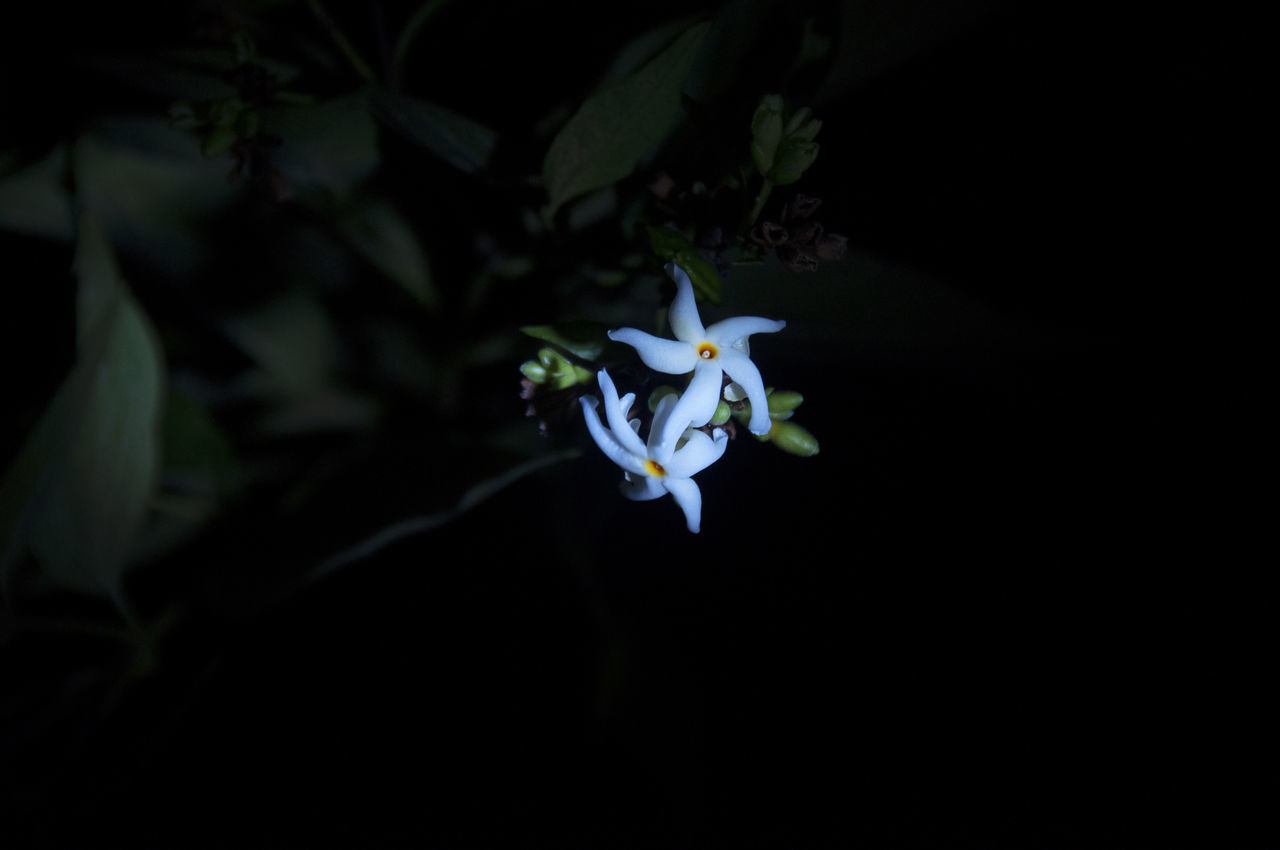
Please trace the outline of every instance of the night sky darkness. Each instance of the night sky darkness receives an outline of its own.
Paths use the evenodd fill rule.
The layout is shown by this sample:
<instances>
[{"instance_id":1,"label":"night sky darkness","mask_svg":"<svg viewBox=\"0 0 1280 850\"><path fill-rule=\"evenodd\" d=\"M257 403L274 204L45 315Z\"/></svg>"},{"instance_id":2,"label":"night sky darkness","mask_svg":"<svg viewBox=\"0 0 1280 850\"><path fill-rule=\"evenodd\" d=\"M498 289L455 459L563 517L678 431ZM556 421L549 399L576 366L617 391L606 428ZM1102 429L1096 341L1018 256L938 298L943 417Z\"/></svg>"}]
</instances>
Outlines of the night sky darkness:
<instances>
[{"instance_id":1,"label":"night sky darkness","mask_svg":"<svg viewBox=\"0 0 1280 850\"><path fill-rule=\"evenodd\" d=\"M31 620L111 621L106 603L68 593L11 598L0 625L0 847L323 847L791 848L1278 847L1274 597L1262 591L1268 569L1221 532L1228 499L1204 450L1217 387L1200 345L1216 333L1202 284L1218 272L1211 211L1222 157L1215 132L1214 27L1189 13L1087 12L1072 6L847 3L741 4L745 14L786 19L802 6L837 35L831 64L784 80L766 49L742 68L741 99L787 86L823 120L820 160L798 188L824 198L823 223L850 238L848 258L774 291L749 283L706 319L741 312L788 318L787 331L751 340L768 382L805 393L797 418L822 441L818 457L799 460L745 437L701 476L703 532L690 536L672 499L630 504L616 494L617 469L594 448L577 418L545 439L545 452L578 446L584 456L532 473L433 533L411 536L312 584L297 581L310 566L401 517L446 508L474 481L515 464L484 455L472 431L525 424L516 368L537 346L465 371L454 418L439 428L401 395L371 432L332 443L315 436L253 450L317 477L245 491L187 545L132 573L126 588L147 622L178 612L145 666L124 645L88 635L20 627ZM494 3L491 16L446 5L403 86L499 129L495 169L536 174L547 143L531 129L557 101L585 97L619 48L641 30L716 6ZM192 19L160 5L136 15L27 8L9 61L49 69L38 79L5 72L6 148L31 154L104 113L155 108L155 100L77 71L74 60L95 45L142 51L188 38ZM7 464L73 358L68 245L2 231L0 251L42 286L8 286L0 304L14 410L2 433ZM233 282L223 291L166 289L136 257L121 263L166 339L168 358L231 374L243 364L216 348L206 316L252 301L290 259L260 217L209 224ZM379 180L405 203L420 202L441 280L478 262L472 248L502 187L465 188L463 178L387 133ZM412 4L330 4L353 40L375 58L379 27L410 15ZM531 293L485 306L494 328L546 321ZM316 26L303 3L264 10L260 44L287 45L286 22ZM352 312L405 309L386 289L329 301ZM356 88L339 65L309 82L330 95ZM431 328L430 356L445 359L467 342ZM492 212L492 236L516 217Z\"/></svg>"}]
</instances>

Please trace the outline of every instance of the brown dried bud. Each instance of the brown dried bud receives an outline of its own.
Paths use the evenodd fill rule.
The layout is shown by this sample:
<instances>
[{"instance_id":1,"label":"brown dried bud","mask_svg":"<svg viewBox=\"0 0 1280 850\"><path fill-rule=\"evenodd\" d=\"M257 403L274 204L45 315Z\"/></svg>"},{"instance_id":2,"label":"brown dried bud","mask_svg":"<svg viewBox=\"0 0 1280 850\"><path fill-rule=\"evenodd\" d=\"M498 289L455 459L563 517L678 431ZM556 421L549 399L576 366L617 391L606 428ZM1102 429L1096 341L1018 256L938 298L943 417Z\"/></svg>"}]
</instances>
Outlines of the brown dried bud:
<instances>
[{"instance_id":1,"label":"brown dried bud","mask_svg":"<svg viewBox=\"0 0 1280 850\"><path fill-rule=\"evenodd\" d=\"M820 223L813 221L803 221L791 227L791 240L792 244L810 245L822 237L824 231Z\"/></svg>"},{"instance_id":2,"label":"brown dried bud","mask_svg":"<svg viewBox=\"0 0 1280 850\"><path fill-rule=\"evenodd\" d=\"M818 239L814 247L816 255L823 260L839 260L844 257L847 249L847 236L832 233L824 235Z\"/></svg>"},{"instance_id":3,"label":"brown dried bud","mask_svg":"<svg viewBox=\"0 0 1280 850\"><path fill-rule=\"evenodd\" d=\"M766 246L773 247L785 244L789 238L789 234L786 228L774 222L764 221L751 230L751 238L758 243Z\"/></svg>"},{"instance_id":4,"label":"brown dried bud","mask_svg":"<svg viewBox=\"0 0 1280 850\"><path fill-rule=\"evenodd\" d=\"M797 193L785 204L782 216L783 223L807 218L813 215L823 202L820 198Z\"/></svg>"},{"instance_id":5,"label":"brown dried bud","mask_svg":"<svg viewBox=\"0 0 1280 850\"><path fill-rule=\"evenodd\" d=\"M779 258L788 269L795 272L807 272L816 271L819 266L819 260L806 248L790 245L779 247L777 253Z\"/></svg>"}]
</instances>

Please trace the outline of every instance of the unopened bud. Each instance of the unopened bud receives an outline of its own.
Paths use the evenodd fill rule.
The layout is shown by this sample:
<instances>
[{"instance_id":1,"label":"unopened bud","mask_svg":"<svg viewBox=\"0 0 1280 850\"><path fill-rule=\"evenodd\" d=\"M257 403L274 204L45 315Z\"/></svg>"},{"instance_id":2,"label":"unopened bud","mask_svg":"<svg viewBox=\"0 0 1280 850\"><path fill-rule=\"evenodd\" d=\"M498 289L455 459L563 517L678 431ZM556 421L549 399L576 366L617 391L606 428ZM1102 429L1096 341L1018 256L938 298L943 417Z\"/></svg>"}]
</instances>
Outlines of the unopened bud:
<instances>
[{"instance_id":1,"label":"unopened bud","mask_svg":"<svg viewBox=\"0 0 1280 850\"><path fill-rule=\"evenodd\" d=\"M768 408L771 416L779 416L790 413L800 406L804 399L801 393L792 391L776 391L768 394Z\"/></svg>"},{"instance_id":2,"label":"unopened bud","mask_svg":"<svg viewBox=\"0 0 1280 850\"><path fill-rule=\"evenodd\" d=\"M778 223L766 221L753 228L750 234L753 241L769 247L774 247L786 243L789 237L787 229Z\"/></svg>"},{"instance_id":3,"label":"unopened bud","mask_svg":"<svg viewBox=\"0 0 1280 850\"><path fill-rule=\"evenodd\" d=\"M782 117L783 103L780 95L765 95L761 100L753 116L751 151L754 163L762 175L767 175L773 167L779 143L783 137L783 122Z\"/></svg>"},{"instance_id":4,"label":"unopened bud","mask_svg":"<svg viewBox=\"0 0 1280 850\"><path fill-rule=\"evenodd\" d=\"M819 119L812 119L792 130L787 133L788 139L796 141L812 141L820 131L822 123Z\"/></svg>"},{"instance_id":5,"label":"unopened bud","mask_svg":"<svg viewBox=\"0 0 1280 850\"><path fill-rule=\"evenodd\" d=\"M802 175L816 160L819 150L819 145L811 141L793 141L789 140L780 147L772 169L769 174L771 180L778 186L796 182Z\"/></svg>"},{"instance_id":6,"label":"unopened bud","mask_svg":"<svg viewBox=\"0 0 1280 850\"><path fill-rule=\"evenodd\" d=\"M798 193L786 203L781 217L784 222L789 222L810 217L822 205L822 198Z\"/></svg>"},{"instance_id":7,"label":"unopened bud","mask_svg":"<svg viewBox=\"0 0 1280 850\"><path fill-rule=\"evenodd\" d=\"M825 234L815 242L814 250L818 257L825 260L838 260L844 258L847 248L847 237L839 234Z\"/></svg>"},{"instance_id":8,"label":"unopened bud","mask_svg":"<svg viewBox=\"0 0 1280 850\"><path fill-rule=\"evenodd\" d=\"M535 361L531 360L525 362L520 366L520 370L523 375L531 381L537 384L542 384L546 382L547 378L547 371L542 365Z\"/></svg>"},{"instance_id":9,"label":"unopened bud","mask_svg":"<svg viewBox=\"0 0 1280 850\"><path fill-rule=\"evenodd\" d=\"M790 454L801 457L810 457L819 453L819 444L815 437L803 427L790 421L778 421L773 423L769 433L770 441L780 449Z\"/></svg>"},{"instance_id":10,"label":"unopened bud","mask_svg":"<svg viewBox=\"0 0 1280 850\"><path fill-rule=\"evenodd\" d=\"M732 411L728 403L721 399L709 423L711 426L720 426L724 424L729 420Z\"/></svg>"},{"instance_id":11,"label":"unopened bud","mask_svg":"<svg viewBox=\"0 0 1280 850\"><path fill-rule=\"evenodd\" d=\"M811 116L813 111L808 107L801 107L792 114L785 127L784 133L788 136L793 135Z\"/></svg>"}]
</instances>

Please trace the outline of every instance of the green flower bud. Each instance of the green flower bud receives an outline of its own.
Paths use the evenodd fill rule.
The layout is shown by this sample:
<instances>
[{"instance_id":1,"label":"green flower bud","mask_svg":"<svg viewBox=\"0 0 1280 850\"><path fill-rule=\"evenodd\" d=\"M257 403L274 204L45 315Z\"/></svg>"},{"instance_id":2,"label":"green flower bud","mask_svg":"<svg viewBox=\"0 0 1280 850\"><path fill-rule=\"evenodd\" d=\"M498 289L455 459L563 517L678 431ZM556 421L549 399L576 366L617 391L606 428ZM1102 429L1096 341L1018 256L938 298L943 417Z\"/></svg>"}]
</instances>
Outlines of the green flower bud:
<instances>
[{"instance_id":1,"label":"green flower bud","mask_svg":"<svg viewBox=\"0 0 1280 850\"><path fill-rule=\"evenodd\" d=\"M537 384L542 384L546 382L547 378L547 372L545 368L537 362L531 360L524 363L520 366L521 373L527 378Z\"/></svg>"},{"instance_id":2,"label":"green flower bud","mask_svg":"<svg viewBox=\"0 0 1280 850\"><path fill-rule=\"evenodd\" d=\"M585 383L589 381L593 378L593 373L581 367L571 364L566 364L569 368L553 377L553 386L557 389L562 390L575 385Z\"/></svg>"},{"instance_id":3,"label":"green flower bud","mask_svg":"<svg viewBox=\"0 0 1280 850\"><path fill-rule=\"evenodd\" d=\"M788 141L781 147L773 169L770 173L770 178L777 186L796 182L802 175L816 160L820 145L811 141Z\"/></svg>"},{"instance_id":4,"label":"green flower bud","mask_svg":"<svg viewBox=\"0 0 1280 850\"><path fill-rule=\"evenodd\" d=\"M770 392L768 396L768 404L770 415L776 418L787 418L782 414L791 414L803 401L803 397L800 393L792 391Z\"/></svg>"},{"instance_id":5,"label":"green flower bud","mask_svg":"<svg viewBox=\"0 0 1280 850\"><path fill-rule=\"evenodd\" d=\"M812 119L799 126L793 131L789 131L788 138L794 141L812 141L821 129L822 123L819 119Z\"/></svg>"},{"instance_id":6,"label":"green flower bud","mask_svg":"<svg viewBox=\"0 0 1280 850\"><path fill-rule=\"evenodd\" d=\"M812 113L810 107L801 107L795 111L787 122L785 127L784 134L789 137L793 135L801 126L805 122L809 119Z\"/></svg>"},{"instance_id":7,"label":"green flower bud","mask_svg":"<svg viewBox=\"0 0 1280 850\"><path fill-rule=\"evenodd\" d=\"M709 424L713 426L720 426L724 424L729 420L732 411L728 403L723 400L720 400Z\"/></svg>"},{"instance_id":8,"label":"green flower bud","mask_svg":"<svg viewBox=\"0 0 1280 850\"><path fill-rule=\"evenodd\" d=\"M775 94L763 96L754 114L752 121L752 139L750 148L754 163L762 175L767 175L773 167L778 146L783 137L783 104L781 96Z\"/></svg>"},{"instance_id":9,"label":"green flower bud","mask_svg":"<svg viewBox=\"0 0 1280 850\"><path fill-rule=\"evenodd\" d=\"M648 408L651 413L655 412L658 405L662 398L668 395L678 394L679 391L674 387L667 385L660 385L653 390L649 396L647 404Z\"/></svg>"},{"instance_id":10,"label":"green flower bud","mask_svg":"<svg viewBox=\"0 0 1280 850\"><path fill-rule=\"evenodd\" d=\"M204 156L212 158L226 153L238 139L237 133L230 127L221 126L212 128L205 136L202 142L201 149Z\"/></svg>"},{"instance_id":11,"label":"green flower bud","mask_svg":"<svg viewBox=\"0 0 1280 850\"><path fill-rule=\"evenodd\" d=\"M819 453L819 444L815 437L800 425L787 421L775 421L772 426L768 436L773 443L780 449L790 454L801 457L810 457Z\"/></svg>"}]
</instances>

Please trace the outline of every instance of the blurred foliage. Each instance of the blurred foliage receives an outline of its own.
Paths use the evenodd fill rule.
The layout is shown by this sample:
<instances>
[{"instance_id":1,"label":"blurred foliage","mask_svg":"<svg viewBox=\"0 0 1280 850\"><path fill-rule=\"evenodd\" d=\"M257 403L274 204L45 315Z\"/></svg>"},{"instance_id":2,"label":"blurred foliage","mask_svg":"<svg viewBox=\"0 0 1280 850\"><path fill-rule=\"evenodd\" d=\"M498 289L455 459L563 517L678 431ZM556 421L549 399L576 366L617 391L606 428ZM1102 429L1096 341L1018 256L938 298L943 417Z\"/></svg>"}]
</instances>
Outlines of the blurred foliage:
<instances>
[{"instance_id":1,"label":"blurred foliage","mask_svg":"<svg viewBox=\"0 0 1280 850\"><path fill-rule=\"evenodd\" d=\"M0 492L0 585L6 629L20 630L43 612L75 608L65 628L122 638L143 654L182 617L268 608L340 565L356 564L389 542L450 524L509 483L576 456L578 404L596 369L630 357L604 337L606 327L664 322L664 263L680 262L701 298L739 313L787 316L794 339L828 345L860 320L860 331L912 333L920 300L950 329L969 316L930 282L845 255L845 240L811 218L822 192L832 199L830 225L849 218L842 185L855 165L827 125L821 158L815 140L823 109L859 79L841 55L858 3L748 1L634 4L624 16L583 4L386 3L370 10L342 3L236 1L140 8L136 27L127 12L86 11L57 48L10 52L16 62L49 69L43 94L18 85L0 141L0 233L33 277L11 293L21 381L9 406ZM801 397L789 392L772 441L791 454L816 454L817 439L786 419Z\"/></svg>"}]
</instances>

